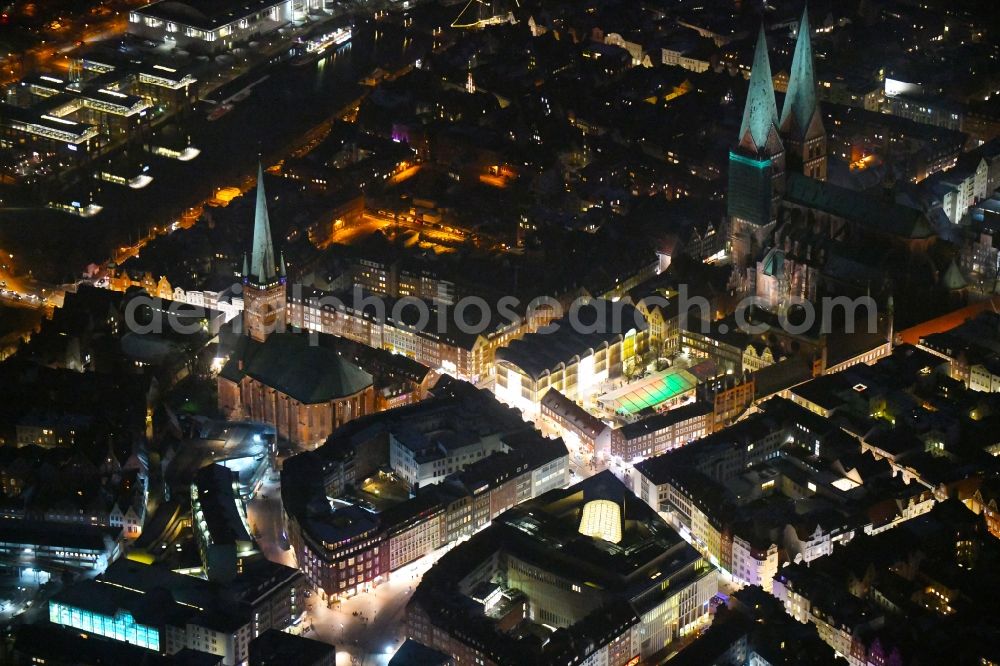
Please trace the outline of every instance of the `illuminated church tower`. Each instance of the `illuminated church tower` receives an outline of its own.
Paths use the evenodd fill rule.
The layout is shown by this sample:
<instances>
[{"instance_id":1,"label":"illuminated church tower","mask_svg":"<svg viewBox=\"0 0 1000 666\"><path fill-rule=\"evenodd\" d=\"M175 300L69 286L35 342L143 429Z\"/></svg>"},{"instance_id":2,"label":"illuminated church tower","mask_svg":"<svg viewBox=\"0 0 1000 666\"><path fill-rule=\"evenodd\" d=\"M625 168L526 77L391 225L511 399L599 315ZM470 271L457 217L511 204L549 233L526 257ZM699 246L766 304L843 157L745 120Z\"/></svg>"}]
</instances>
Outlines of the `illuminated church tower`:
<instances>
[{"instance_id":1,"label":"illuminated church tower","mask_svg":"<svg viewBox=\"0 0 1000 666\"><path fill-rule=\"evenodd\" d=\"M788 154L788 166L790 170L801 171L804 175L820 180L825 180L827 176L827 137L818 108L816 96L816 86L808 10L807 6L803 11L792 62L786 96L784 100L779 126Z\"/></svg>"},{"instance_id":2,"label":"illuminated church tower","mask_svg":"<svg viewBox=\"0 0 1000 666\"><path fill-rule=\"evenodd\" d=\"M284 259L282 255L280 265L276 262L269 221L262 166L259 165L257 183L252 251L249 266L245 256L243 271L244 319L245 330L252 339L263 342L271 332L283 330L286 316L286 280Z\"/></svg>"},{"instance_id":3,"label":"illuminated church tower","mask_svg":"<svg viewBox=\"0 0 1000 666\"><path fill-rule=\"evenodd\" d=\"M778 204L784 190L785 160L783 144L778 131L778 118L765 34L762 25L758 36L738 143L730 152L727 209L730 226L730 247L734 270L733 277L734 287L740 290L752 288L751 283L755 257L766 237L774 228Z\"/></svg>"}]
</instances>

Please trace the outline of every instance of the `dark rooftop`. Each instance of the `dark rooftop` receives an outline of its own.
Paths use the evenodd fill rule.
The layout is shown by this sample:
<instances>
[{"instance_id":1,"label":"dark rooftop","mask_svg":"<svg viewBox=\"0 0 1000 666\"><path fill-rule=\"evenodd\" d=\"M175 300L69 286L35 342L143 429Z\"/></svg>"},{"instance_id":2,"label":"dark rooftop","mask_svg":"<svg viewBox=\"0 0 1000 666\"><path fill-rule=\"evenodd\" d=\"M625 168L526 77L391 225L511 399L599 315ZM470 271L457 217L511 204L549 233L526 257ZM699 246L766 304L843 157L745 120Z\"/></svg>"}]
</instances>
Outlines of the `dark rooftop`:
<instances>
[{"instance_id":1,"label":"dark rooftop","mask_svg":"<svg viewBox=\"0 0 1000 666\"><path fill-rule=\"evenodd\" d=\"M286 632L273 629L269 629L250 642L249 647L249 666L285 666L291 664L306 666L317 664L332 663L335 653L335 646L320 641L290 634Z\"/></svg>"},{"instance_id":2,"label":"dark rooftop","mask_svg":"<svg viewBox=\"0 0 1000 666\"><path fill-rule=\"evenodd\" d=\"M351 396L373 385L372 376L344 359L336 352L322 345L311 344L309 334L286 332L270 334L263 344L244 336L236 342L236 349L221 373L225 378L238 383L245 374L305 404L316 404Z\"/></svg>"},{"instance_id":3,"label":"dark rooftop","mask_svg":"<svg viewBox=\"0 0 1000 666\"><path fill-rule=\"evenodd\" d=\"M196 3L181 2L177 0L162 0L133 11L143 15L207 30L211 30L255 14L280 3L273 0L200 0Z\"/></svg>"}]
</instances>

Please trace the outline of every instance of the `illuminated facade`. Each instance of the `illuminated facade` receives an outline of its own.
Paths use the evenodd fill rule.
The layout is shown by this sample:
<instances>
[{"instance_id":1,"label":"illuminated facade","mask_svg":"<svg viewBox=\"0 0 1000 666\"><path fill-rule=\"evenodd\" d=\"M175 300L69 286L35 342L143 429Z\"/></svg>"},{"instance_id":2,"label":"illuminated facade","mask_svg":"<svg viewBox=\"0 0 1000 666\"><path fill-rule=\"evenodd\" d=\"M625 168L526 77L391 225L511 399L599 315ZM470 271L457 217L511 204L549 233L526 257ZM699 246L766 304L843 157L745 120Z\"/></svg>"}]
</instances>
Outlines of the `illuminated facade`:
<instances>
[{"instance_id":1,"label":"illuminated facade","mask_svg":"<svg viewBox=\"0 0 1000 666\"><path fill-rule=\"evenodd\" d=\"M447 476L484 457L509 448L502 441L502 433L494 433L482 438L471 436L464 440L450 441L443 437L438 439L433 432L424 436L411 432L403 432L397 436L390 433L389 440L390 466L400 478L414 488L424 486L442 481Z\"/></svg>"},{"instance_id":2,"label":"illuminated facade","mask_svg":"<svg viewBox=\"0 0 1000 666\"><path fill-rule=\"evenodd\" d=\"M288 459L282 469L282 501L287 515L288 537L303 572L324 597L341 598L368 591L389 579L392 572L447 544L468 537L514 505L569 483L568 453L562 440L547 438L523 421L519 413L499 403L490 393L463 382L451 382L447 388L432 390L432 396L418 403L382 412L348 424L319 448ZM375 511L356 502L344 490L388 475L387 468L401 487L410 486L413 478L423 479L420 492ZM431 476L415 477L418 472L410 463L428 458L453 467L428 467ZM328 512L317 512L317 506L330 507ZM453 448L457 442L476 446Z\"/></svg>"},{"instance_id":3,"label":"illuminated facade","mask_svg":"<svg viewBox=\"0 0 1000 666\"><path fill-rule=\"evenodd\" d=\"M611 439L611 454L629 460L656 455L684 445L711 433L713 429L713 408L711 403L702 401L689 404L624 425L613 432Z\"/></svg>"},{"instance_id":4,"label":"illuminated facade","mask_svg":"<svg viewBox=\"0 0 1000 666\"><path fill-rule=\"evenodd\" d=\"M744 291L752 286L752 278L746 272L765 237L774 227L778 204L782 195L785 167L785 152L778 128L779 121L775 99L766 39L762 25L758 36L738 143L729 153L729 176L727 200L728 215L730 222L730 247L734 268L733 280L736 287Z\"/></svg>"},{"instance_id":5,"label":"illuminated facade","mask_svg":"<svg viewBox=\"0 0 1000 666\"><path fill-rule=\"evenodd\" d=\"M230 581L243 571L243 560L256 554L255 542L249 532L245 508L240 493L238 474L220 464L212 464L199 470L191 487L192 522L203 567L209 580Z\"/></svg>"},{"instance_id":6,"label":"illuminated facade","mask_svg":"<svg viewBox=\"0 0 1000 666\"><path fill-rule=\"evenodd\" d=\"M304 577L296 570L266 561L257 562L239 577L227 583L218 583L127 560L121 560L96 579L85 579L63 588L49 602L49 619L53 624L140 647L166 656L187 649L213 654L226 666L247 664L250 641L271 629L286 630L304 611Z\"/></svg>"},{"instance_id":7,"label":"illuminated facade","mask_svg":"<svg viewBox=\"0 0 1000 666\"><path fill-rule=\"evenodd\" d=\"M419 328L391 315L395 305L395 299L386 299L386 316L379 316L360 304L355 306L351 295L344 293L327 293L316 291L293 290L288 301L288 325L305 330L340 336L377 349L383 349L407 356L426 366L465 380L476 382L493 375L496 350L548 323L551 317L539 315L532 318L509 322L502 321L475 335L462 333L453 324L450 309L445 331L434 330L439 319L436 304L425 300L429 314L428 324Z\"/></svg>"},{"instance_id":8,"label":"illuminated facade","mask_svg":"<svg viewBox=\"0 0 1000 666\"><path fill-rule=\"evenodd\" d=\"M320 0L255 0L244 3L219 2L210 5L162 0L131 11L128 18L128 32L146 39L156 40L175 48L198 52L215 52L228 50L254 37L273 32L295 20L303 20L307 14L322 11L325 4Z\"/></svg>"},{"instance_id":9,"label":"illuminated facade","mask_svg":"<svg viewBox=\"0 0 1000 666\"><path fill-rule=\"evenodd\" d=\"M743 292L755 292L758 274L757 260L776 224L778 207L785 193L786 169L800 173L812 179L825 181L827 173L827 137L818 105L808 12L806 8L801 19L783 106L779 117L775 101L774 88L763 25L758 36L738 144L730 151L727 204L730 227L730 250L734 267L732 285Z\"/></svg>"},{"instance_id":10,"label":"illuminated facade","mask_svg":"<svg viewBox=\"0 0 1000 666\"><path fill-rule=\"evenodd\" d=\"M465 662L484 664L542 663L658 663L676 639L700 628L707 622L709 601L718 591L717 571L607 470L563 490L556 490L516 507L496 519L491 526L445 554L423 578L407 608L407 627L409 636ZM546 652L549 641L522 641L502 631L501 613L470 615L469 591L490 580L501 580L507 594L526 597L528 620L587 638L556 659ZM551 640L558 647L557 633Z\"/></svg>"},{"instance_id":11,"label":"illuminated facade","mask_svg":"<svg viewBox=\"0 0 1000 666\"><path fill-rule=\"evenodd\" d=\"M594 454L606 454L612 451L613 428L602 420L592 415L577 404L563 396L558 390L550 389L543 397L540 403L541 416L553 422L561 431L563 436L571 448L578 442Z\"/></svg>"},{"instance_id":12,"label":"illuminated facade","mask_svg":"<svg viewBox=\"0 0 1000 666\"><path fill-rule=\"evenodd\" d=\"M317 446L336 428L353 419L376 411L372 376L345 360L334 350L322 344L313 344L308 336L285 331L287 317L285 263L283 257L277 261L273 245L264 186L263 169L259 166L256 196L252 253L243 268L243 327L246 335L233 340L228 359L218 376L219 409L231 419L250 419L274 425L278 436L300 446Z\"/></svg>"},{"instance_id":13,"label":"illuminated facade","mask_svg":"<svg viewBox=\"0 0 1000 666\"><path fill-rule=\"evenodd\" d=\"M324 441L334 430L347 422L376 410L374 389L371 376L342 358L334 351L317 346L309 346L307 336L287 333L270 336L267 342L257 347L252 344L235 352L218 377L220 410L232 420L249 419L263 422L275 427L278 436L300 447L316 446ZM288 377L289 384L278 383L282 377ZM286 363L283 367L276 366L283 357ZM324 375L316 376L316 370L325 371Z\"/></svg>"},{"instance_id":14,"label":"illuminated facade","mask_svg":"<svg viewBox=\"0 0 1000 666\"><path fill-rule=\"evenodd\" d=\"M262 165L259 164L257 180L252 251L249 265L245 256L242 275L244 290L244 325L250 338L262 343L270 333L284 330L286 305L285 268L283 256L279 267L276 260L269 220Z\"/></svg>"},{"instance_id":15,"label":"illuminated facade","mask_svg":"<svg viewBox=\"0 0 1000 666\"><path fill-rule=\"evenodd\" d=\"M648 348L648 325L638 310L622 302L597 300L580 308L580 315L571 315L552 324L555 329L550 332L541 331L527 335L497 352L495 393L499 399L531 415L539 414L541 400L551 388L557 390L570 400L585 404L592 403L599 393L623 376L627 364L633 364ZM581 319L592 317L586 324Z\"/></svg>"},{"instance_id":16,"label":"illuminated facade","mask_svg":"<svg viewBox=\"0 0 1000 666\"><path fill-rule=\"evenodd\" d=\"M121 552L122 531L120 527L114 528L71 523L18 519L6 519L0 522L0 558L20 570L31 569L50 570L103 571L118 558Z\"/></svg>"},{"instance_id":17,"label":"illuminated facade","mask_svg":"<svg viewBox=\"0 0 1000 666\"><path fill-rule=\"evenodd\" d=\"M49 622L81 630L114 640L124 642L154 651L161 651L161 629L137 623L129 612L119 609L111 616L52 601L49 605Z\"/></svg>"}]
</instances>

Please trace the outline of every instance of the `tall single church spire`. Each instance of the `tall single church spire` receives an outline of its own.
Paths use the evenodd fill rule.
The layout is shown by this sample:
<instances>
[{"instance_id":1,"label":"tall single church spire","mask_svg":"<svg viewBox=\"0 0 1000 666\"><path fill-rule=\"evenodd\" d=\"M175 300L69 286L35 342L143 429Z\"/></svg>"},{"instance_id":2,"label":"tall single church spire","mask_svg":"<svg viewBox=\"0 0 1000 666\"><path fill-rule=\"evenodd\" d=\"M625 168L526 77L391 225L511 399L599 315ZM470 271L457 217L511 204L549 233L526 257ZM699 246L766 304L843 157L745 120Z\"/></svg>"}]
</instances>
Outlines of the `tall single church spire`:
<instances>
[{"instance_id":1,"label":"tall single church spire","mask_svg":"<svg viewBox=\"0 0 1000 666\"><path fill-rule=\"evenodd\" d=\"M778 118L771 71L764 28L761 24L755 51L749 83L749 88L740 131L740 145L757 152L764 150L772 127L777 130Z\"/></svg>"},{"instance_id":2,"label":"tall single church spire","mask_svg":"<svg viewBox=\"0 0 1000 666\"><path fill-rule=\"evenodd\" d=\"M262 165L259 162L256 196L253 239L250 276L260 284L266 284L272 281L276 275L276 265L268 215Z\"/></svg>"},{"instance_id":3,"label":"tall single church spire","mask_svg":"<svg viewBox=\"0 0 1000 666\"><path fill-rule=\"evenodd\" d=\"M808 5L805 6L801 19L790 71L788 86L781 115L780 126L783 131L791 131L800 136L808 131L813 116L817 109L813 51L811 47L811 32L808 14Z\"/></svg>"}]
</instances>

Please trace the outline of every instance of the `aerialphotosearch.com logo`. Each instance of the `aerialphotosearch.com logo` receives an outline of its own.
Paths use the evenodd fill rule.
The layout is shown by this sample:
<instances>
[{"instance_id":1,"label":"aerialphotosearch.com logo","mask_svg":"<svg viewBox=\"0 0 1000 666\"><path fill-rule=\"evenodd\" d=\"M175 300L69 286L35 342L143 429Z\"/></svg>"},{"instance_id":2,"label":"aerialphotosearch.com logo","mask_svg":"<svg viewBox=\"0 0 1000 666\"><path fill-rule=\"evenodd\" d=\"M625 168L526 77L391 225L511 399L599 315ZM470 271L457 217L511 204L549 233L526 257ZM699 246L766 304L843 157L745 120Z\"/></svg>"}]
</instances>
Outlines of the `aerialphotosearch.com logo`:
<instances>
[{"instance_id":1,"label":"aerialphotosearch.com logo","mask_svg":"<svg viewBox=\"0 0 1000 666\"><path fill-rule=\"evenodd\" d=\"M248 326L247 318L265 332L301 332L315 334L323 321L356 319L442 337L458 332L472 337L500 329L517 330L525 321L541 325L537 332L548 335L566 326L578 334L627 334L629 330L645 330L648 324L640 309L628 301L581 297L568 301L541 295L526 303L511 294L491 302L479 296L465 296L453 304L430 301L411 296L391 298L369 293L356 286L348 293L319 293L295 283L290 290L290 299L297 313L290 317L276 310L272 298L249 298L242 326ZM641 306L647 313L658 307L676 316L679 329L709 335L712 331L724 335L736 330L753 335L764 333L776 326L790 335L827 334L835 331L847 333L875 333L878 329L877 305L872 297L825 296L816 302L793 298L769 317L760 316L769 309L765 301L753 295L739 301L731 319L712 325L713 308L706 297L691 294L687 284L681 284L673 297L654 295L642 298ZM146 334L170 331L183 335L202 330L204 320L212 315L212 309L179 301L165 301L141 292L128 301L123 315L128 331ZM334 324L321 332L337 334L343 330L343 324ZM244 286L238 283L229 290L236 298L242 295ZM233 324L238 332L242 324L238 318Z\"/></svg>"}]
</instances>

